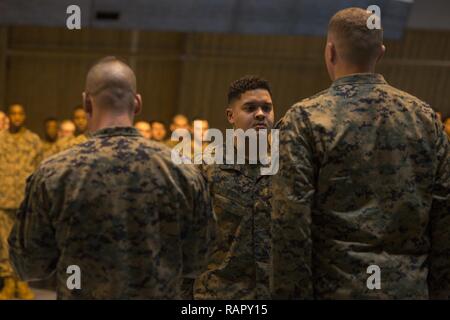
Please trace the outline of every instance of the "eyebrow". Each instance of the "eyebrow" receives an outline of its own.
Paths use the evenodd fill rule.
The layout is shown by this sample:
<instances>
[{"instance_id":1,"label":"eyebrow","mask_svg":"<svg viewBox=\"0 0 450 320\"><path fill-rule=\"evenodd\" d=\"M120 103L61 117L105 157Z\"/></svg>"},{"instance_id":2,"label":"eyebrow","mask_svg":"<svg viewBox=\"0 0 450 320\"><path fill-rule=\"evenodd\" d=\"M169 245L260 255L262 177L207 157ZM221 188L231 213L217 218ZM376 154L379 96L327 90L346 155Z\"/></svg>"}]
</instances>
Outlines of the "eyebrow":
<instances>
[{"instance_id":1,"label":"eyebrow","mask_svg":"<svg viewBox=\"0 0 450 320\"><path fill-rule=\"evenodd\" d=\"M245 106L250 105L248 106L253 105L268 105L272 106L273 104L272 102L268 102L255 100L250 100L252 101L249 101L243 104Z\"/></svg>"}]
</instances>

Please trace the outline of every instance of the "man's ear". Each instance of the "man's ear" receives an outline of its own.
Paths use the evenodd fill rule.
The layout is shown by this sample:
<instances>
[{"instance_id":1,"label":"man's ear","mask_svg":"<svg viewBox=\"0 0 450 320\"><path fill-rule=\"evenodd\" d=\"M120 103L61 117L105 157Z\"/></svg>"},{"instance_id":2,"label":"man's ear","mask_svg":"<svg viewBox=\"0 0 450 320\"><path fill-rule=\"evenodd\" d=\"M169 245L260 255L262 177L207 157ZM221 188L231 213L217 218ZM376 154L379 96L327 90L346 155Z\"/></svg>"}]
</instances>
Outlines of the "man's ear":
<instances>
[{"instance_id":1,"label":"man's ear","mask_svg":"<svg viewBox=\"0 0 450 320\"><path fill-rule=\"evenodd\" d=\"M135 104L134 109L134 115L138 115L142 110L142 98L140 94L136 94L134 99Z\"/></svg>"},{"instance_id":2,"label":"man's ear","mask_svg":"<svg viewBox=\"0 0 450 320\"><path fill-rule=\"evenodd\" d=\"M326 57L327 61L333 65L337 64L336 63L337 56L336 49L334 43L330 42L327 42L326 47Z\"/></svg>"},{"instance_id":3,"label":"man's ear","mask_svg":"<svg viewBox=\"0 0 450 320\"><path fill-rule=\"evenodd\" d=\"M85 92L82 93L83 106L87 114L91 117L92 117L92 102L90 96Z\"/></svg>"},{"instance_id":4,"label":"man's ear","mask_svg":"<svg viewBox=\"0 0 450 320\"><path fill-rule=\"evenodd\" d=\"M380 51L380 52L378 56L376 61L377 63L384 57L386 50L386 49L385 45L382 45Z\"/></svg>"},{"instance_id":5,"label":"man's ear","mask_svg":"<svg viewBox=\"0 0 450 320\"><path fill-rule=\"evenodd\" d=\"M225 111L227 118L227 119L230 124L234 124L235 121L234 118L233 110L231 106L228 106L225 110Z\"/></svg>"}]
</instances>

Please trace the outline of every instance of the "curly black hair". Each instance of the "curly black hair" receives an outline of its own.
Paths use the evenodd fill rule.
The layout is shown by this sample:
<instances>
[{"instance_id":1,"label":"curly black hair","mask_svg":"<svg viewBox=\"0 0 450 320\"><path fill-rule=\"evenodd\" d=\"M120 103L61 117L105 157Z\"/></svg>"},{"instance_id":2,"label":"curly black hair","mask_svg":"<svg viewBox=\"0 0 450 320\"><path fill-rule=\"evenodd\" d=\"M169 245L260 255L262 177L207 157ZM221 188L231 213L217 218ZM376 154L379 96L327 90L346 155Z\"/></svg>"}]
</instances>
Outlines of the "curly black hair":
<instances>
[{"instance_id":1,"label":"curly black hair","mask_svg":"<svg viewBox=\"0 0 450 320\"><path fill-rule=\"evenodd\" d=\"M268 91L271 96L272 94L271 89L268 81L258 76L252 75L248 75L232 82L229 87L228 94L228 105L230 105L234 100L239 99L242 94L248 91L260 89L263 89Z\"/></svg>"}]
</instances>

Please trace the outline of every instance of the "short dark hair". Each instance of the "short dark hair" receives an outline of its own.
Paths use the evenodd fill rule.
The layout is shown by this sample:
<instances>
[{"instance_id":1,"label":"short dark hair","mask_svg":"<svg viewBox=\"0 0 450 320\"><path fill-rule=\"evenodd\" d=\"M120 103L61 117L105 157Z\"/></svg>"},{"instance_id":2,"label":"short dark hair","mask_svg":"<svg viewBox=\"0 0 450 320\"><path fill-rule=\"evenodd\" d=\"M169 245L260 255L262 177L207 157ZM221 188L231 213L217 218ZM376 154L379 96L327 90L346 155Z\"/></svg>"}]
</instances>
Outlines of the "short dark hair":
<instances>
[{"instance_id":1,"label":"short dark hair","mask_svg":"<svg viewBox=\"0 0 450 320\"><path fill-rule=\"evenodd\" d=\"M149 123L153 126L154 123L159 123L165 126L166 126L165 122L159 119L157 119L152 121Z\"/></svg>"},{"instance_id":2,"label":"short dark hair","mask_svg":"<svg viewBox=\"0 0 450 320\"><path fill-rule=\"evenodd\" d=\"M272 94L269 83L268 81L258 76L252 75L248 75L232 82L229 87L228 94L228 105L230 105L234 100L239 99L242 94L248 91L254 90L261 89L267 90L272 97Z\"/></svg>"},{"instance_id":3,"label":"short dark hair","mask_svg":"<svg viewBox=\"0 0 450 320\"><path fill-rule=\"evenodd\" d=\"M44 124L48 124L46 123L53 121L58 122L57 118L53 117L49 117L44 120Z\"/></svg>"},{"instance_id":4,"label":"short dark hair","mask_svg":"<svg viewBox=\"0 0 450 320\"><path fill-rule=\"evenodd\" d=\"M383 29L369 29L367 26L367 21L372 15L372 13L362 8L351 7L338 11L330 20L328 28L328 32L334 34L339 48L344 59L349 62L358 65L363 65L368 63L376 58L383 43Z\"/></svg>"}]
</instances>

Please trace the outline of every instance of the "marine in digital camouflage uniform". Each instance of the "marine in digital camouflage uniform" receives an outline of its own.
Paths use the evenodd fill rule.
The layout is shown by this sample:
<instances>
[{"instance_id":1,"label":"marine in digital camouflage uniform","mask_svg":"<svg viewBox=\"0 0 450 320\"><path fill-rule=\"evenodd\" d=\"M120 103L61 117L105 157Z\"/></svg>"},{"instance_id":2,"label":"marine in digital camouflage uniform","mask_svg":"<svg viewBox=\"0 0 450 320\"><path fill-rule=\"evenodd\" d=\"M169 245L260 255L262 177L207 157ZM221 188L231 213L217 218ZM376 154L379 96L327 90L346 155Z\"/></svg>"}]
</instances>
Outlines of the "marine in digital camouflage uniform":
<instances>
[{"instance_id":1,"label":"marine in digital camouflage uniform","mask_svg":"<svg viewBox=\"0 0 450 320\"><path fill-rule=\"evenodd\" d=\"M15 275L10 264L8 252L7 240L13 224L15 213L24 197L25 185L26 179L35 170L42 159L42 148L40 139L36 134L25 128L24 124L26 117L24 108L20 105L13 105L9 108L10 126L9 130L0 131L0 237L0 278L7 278L4 290L10 292L5 294L5 298L15 298L8 295L16 295L16 290L15 286L19 285L19 298L30 298L33 296L24 283L18 283L14 281Z\"/></svg>"},{"instance_id":2,"label":"marine in digital camouflage uniform","mask_svg":"<svg viewBox=\"0 0 450 320\"><path fill-rule=\"evenodd\" d=\"M261 164L227 164L202 165L203 172L210 189L216 221L215 225L216 235L215 241L210 247L210 257L207 270L196 280L194 294L195 299L269 299L269 271L270 231L270 179L266 176L261 176ZM257 130L261 128L269 129L273 126L274 115L269 84L260 78L247 76L234 82L230 87L229 98L228 118L233 127L245 130L252 128ZM224 156L226 151L224 146Z\"/></svg>"},{"instance_id":3,"label":"marine in digital camouflage uniform","mask_svg":"<svg viewBox=\"0 0 450 320\"><path fill-rule=\"evenodd\" d=\"M172 122L169 127L172 134L176 130L180 129L184 129L189 131L189 135L191 135L191 130L192 128L190 127L188 118L184 115L182 114L178 114L173 117ZM179 141L171 139L171 134L163 143L168 147L172 149L179 143Z\"/></svg>"},{"instance_id":4,"label":"marine in digital camouflage uniform","mask_svg":"<svg viewBox=\"0 0 450 320\"><path fill-rule=\"evenodd\" d=\"M59 299L168 299L192 297L192 281L206 265L206 253L209 234L207 229L208 219L213 218L209 195L203 178L195 166L175 166L170 159L170 150L161 144L144 139L132 126L133 114L140 110L141 98L136 92L136 82L134 73L127 65L112 57L103 59L90 69L86 82L85 103L87 110L95 110L91 125L95 131L91 139L46 160L28 180L25 199L18 212L17 221L9 240L11 257L16 270L23 279L45 278L56 270L57 280L57 295ZM70 275L66 271L70 265L79 265L81 272L81 289L69 289L66 282Z\"/></svg>"},{"instance_id":5,"label":"marine in digital camouflage uniform","mask_svg":"<svg viewBox=\"0 0 450 320\"><path fill-rule=\"evenodd\" d=\"M47 118L44 122L44 136L42 140L40 141L42 142L43 158L45 159L52 155L52 151L51 151L55 144L58 140L58 123L57 119L53 118Z\"/></svg>"},{"instance_id":6,"label":"marine in digital camouflage uniform","mask_svg":"<svg viewBox=\"0 0 450 320\"><path fill-rule=\"evenodd\" d=\"M273 299L410 299L449 298L450 291L450 146L434 111L425 103L413 96L389 85L381 74L342 72L349 68L358 71L357 65L342 66L358 58L349 54L356 49L361 55L367 50L375 50L370 62L373 66L384 50L381 44L381 36L364 29L369 13L361 9L347 9L336 14L330 23L326 55L327 66L333 82L330 88L293 106L280 122L280 165L278 174L273 177L273 230L273 259L271 283ZM372 264L380 268L380 288L371 286L376 283L367 270ZM361 44L351 37L354 32L360 41L368 40Z\"/></svg>"},{"instance_id":7,"label":"marine in digital camouflage uniform","mask_svg":"<svg viewBox=\"0 0 450 320\"><path fill-rule=\"evenodd\" d=\"M45 158L47 158L58 153L68 149L74 146L84 142L88 140L90 136L87 126L87 115L85 111L82 106L78 106L74 108L73 113L72 122L75 127L75 131L73 136L67 136L59 138L45 153Z\"/></svg>"},{"instance_id":8,"label":"marine in digital camouflage uniform","mask_svg":"<svg viewBox=\"0 0 450 320\"><path fill-rule=\"evenodd\" d=\"M78 105L80 106L76 106L73 110L73 115L72 120L75 126L75 134L74 132L75 137L77 137L81 135L86 135L86 134L88 130L88 120L86 111L82 105Z\"/></svg>"}]
</instances>

